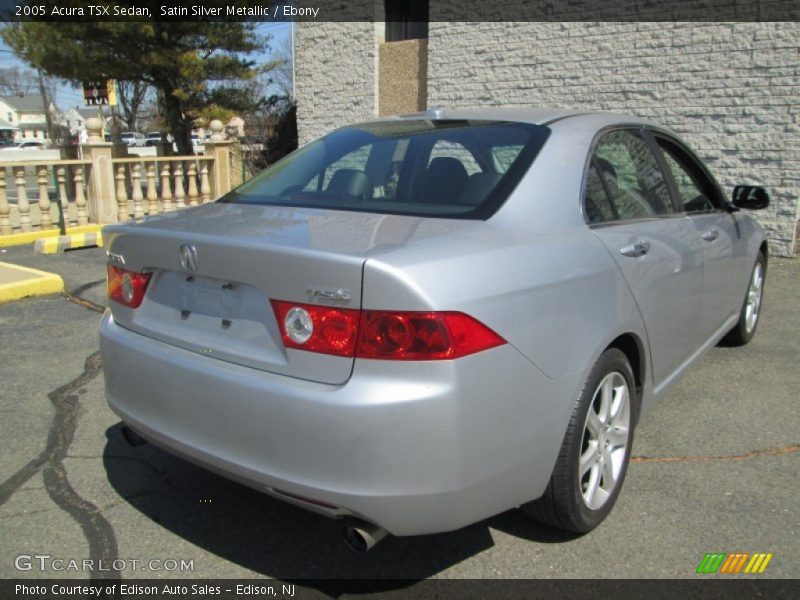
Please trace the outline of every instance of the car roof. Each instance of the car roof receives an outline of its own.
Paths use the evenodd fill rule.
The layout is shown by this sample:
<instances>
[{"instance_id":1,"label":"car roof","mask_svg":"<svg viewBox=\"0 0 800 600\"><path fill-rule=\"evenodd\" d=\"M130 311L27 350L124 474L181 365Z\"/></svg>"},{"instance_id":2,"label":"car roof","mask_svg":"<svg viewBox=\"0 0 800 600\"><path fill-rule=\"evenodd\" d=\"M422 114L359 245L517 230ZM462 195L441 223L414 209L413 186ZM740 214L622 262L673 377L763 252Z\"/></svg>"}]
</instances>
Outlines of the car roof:
<instances>
[{"instance_id":1,"label":"car roof","mask_svg":"<svg viewBox=\"0 0 800 600\"><path fill-rule=\"evenodd\" d=\"M437 119L446 120L457 119L503 121L509 121L527 123L539 125L547 125L560 121L571 121L578 118L584 127L590 123L599 127L622 123L629 124L633 123L652 125L656 125L645 119L632 115L608 112L571 109L563 109L550 107L534 108L508 108L494 107L470 109L450 108L429 108L422 112L373 120L369 122L420 119Z\"/></svg>"}]
</instances>

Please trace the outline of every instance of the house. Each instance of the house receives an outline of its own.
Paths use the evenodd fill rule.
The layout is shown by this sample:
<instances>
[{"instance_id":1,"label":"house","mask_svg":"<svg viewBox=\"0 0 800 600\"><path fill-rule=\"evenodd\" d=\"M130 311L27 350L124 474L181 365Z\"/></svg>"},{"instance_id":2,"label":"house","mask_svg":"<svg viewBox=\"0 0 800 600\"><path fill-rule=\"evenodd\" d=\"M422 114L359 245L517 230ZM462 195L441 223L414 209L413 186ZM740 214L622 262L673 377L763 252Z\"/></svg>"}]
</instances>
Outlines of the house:
<instances>
[{"instance_id":1,"label":"house","mask_svg":"<svg viewBox=\"0 0 800 600\"><path fill-rule=\"evenodd\" d=\"M48 137L47 128L46 110L41 96L35 95L0 96L0 118L9 125L17 128L14 134L14 139L20 140L25 139L38 139L43 140ZM47 109L54 113L52 102Z\"/></svg>"},{"instance_id":2,"label":"house","mask_svg":"<svg viewBox=\"0 0 800 600\"><path fill-rule=\"evenodd\" d=\"M0 143L7 142L14 141L19 130L17 126L13 125L2 119L0 119Z\"/></svg>"},{"instance_id":3,"label":"house","mask_svg":"<svg viewBox=\"0 0 800 600\"><path fill-rule=\"evenodd\" d=\"M650 17L643 22L569 18L492 17L492 10L503 17L504 4L482 5L481 22L467 14L440 14L446 7L457 10L461 3L353 0L362 12L344 22L295 22L295 84L300 145L339 126L384 115L411 113L437 106L475 108L488 106L531 107L547 106L632 113L666 125L681 135L709 166L727 194L739 183L759 184L771 191L771 208L756 215L770 235L771 252L782 255L793 255L800 212L800 164L796 158L800 142L800 105L797 101L797 58L800 47L800 23L767 14L752 17L750 22L714 14L721 22L709 22L707 17L682 20ZM575 11L580 3L562 3Z\"/></svg>"},{"instance_id":4,"label":"house","mask_svg":"<svg viewBox=\"0 0 800 600\"><path fill-rule=\"evenodd\" d=\"M77 135L85 130L85 123L87 119L94 117L104 119L108 118L106 111L102 111L100 106L83 108L79 107L73 107L66 110L61 113L58 119L58 124L69 130L70 134Z\"/></svg>"}]
</instances>

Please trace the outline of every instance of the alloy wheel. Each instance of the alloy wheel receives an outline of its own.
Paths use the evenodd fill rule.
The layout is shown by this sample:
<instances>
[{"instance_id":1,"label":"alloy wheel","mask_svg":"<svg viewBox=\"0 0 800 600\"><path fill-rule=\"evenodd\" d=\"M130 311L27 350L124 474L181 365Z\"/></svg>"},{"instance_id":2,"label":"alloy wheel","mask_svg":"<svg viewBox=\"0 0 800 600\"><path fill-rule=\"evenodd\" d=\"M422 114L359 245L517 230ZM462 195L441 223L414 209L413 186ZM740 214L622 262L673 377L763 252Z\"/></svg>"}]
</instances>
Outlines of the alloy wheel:
<instances>
[{"instance_id":1,"label":"alloy wheel","mask_svg":"<svg viewBox=\"0 0 800 600\"><path fill-rule=\"evenodd\" d=\"M621 478L627 453L631 422L630 393L626 380L621 373L614 371L606 375L597 387L588 410L584 428L578 472L579 485L584 503L591 510L599 510L605 505Z\"/></svg>"},{"instance_id":2,"label":"alloy wheel","mask_svg":"<svg viewBox=\"0 0 800 600\"><path fill-rule=\"evenodd\" d=\"M762 263L758 262L755 266L749 287L745 309L745 326L748 334L752 333L756 325L758 319L762 299L764 276Z\"/></svg>"}]
</instances>

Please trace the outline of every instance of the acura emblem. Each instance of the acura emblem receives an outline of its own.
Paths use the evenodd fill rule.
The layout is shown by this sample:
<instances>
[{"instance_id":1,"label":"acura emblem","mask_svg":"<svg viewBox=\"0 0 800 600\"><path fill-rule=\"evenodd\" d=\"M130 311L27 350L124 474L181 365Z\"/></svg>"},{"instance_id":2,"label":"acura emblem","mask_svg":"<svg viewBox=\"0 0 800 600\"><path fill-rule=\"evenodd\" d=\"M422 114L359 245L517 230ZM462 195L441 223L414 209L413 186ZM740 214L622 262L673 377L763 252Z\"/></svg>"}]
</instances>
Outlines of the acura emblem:
<instances>
[{"instance_id":1,"label":"acura emblem","mask_svg":"<svg viewBox=\"0 0 800 600\"><path fill-rule=\"evenodd\" d=\"M197 271L197 251L195 245L183 244L180 248L180 254L181 264L183 268L189 271Z\"/></svg>"}]
</instances>

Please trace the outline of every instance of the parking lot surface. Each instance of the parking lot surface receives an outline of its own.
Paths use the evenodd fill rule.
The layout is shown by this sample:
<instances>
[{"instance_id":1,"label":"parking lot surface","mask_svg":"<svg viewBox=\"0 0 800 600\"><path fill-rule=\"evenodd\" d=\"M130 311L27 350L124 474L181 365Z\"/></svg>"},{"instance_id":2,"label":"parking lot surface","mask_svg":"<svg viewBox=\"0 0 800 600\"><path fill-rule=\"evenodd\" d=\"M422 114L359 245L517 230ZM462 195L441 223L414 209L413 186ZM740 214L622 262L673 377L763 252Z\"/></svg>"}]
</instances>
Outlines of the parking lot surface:
<instances>
[{"instance_id":1,"label":"parking lot surface","mask_svg":"<svg viewBox=\"0 0 800 600\"><path fill-rule=\"evenodd\" d=\"M0 578L101 577L106 575L54 568L54 560L124 561L123 578L405 578L697 578L696 570L707 552L758 552L774 554L761 578L797 578L800 574L800 512L798 506L800 471L800 363L800 259L770 260L762 319L754 342L743 348L715 347L640 423L634 444L634 456L622 494L608 519L591 534L575 537L538 524L515 509L452 533L408 538L387 538L366 555L355 554L342 540L339 523L283 503L205 471L149 445L130 447L121 437L119 420L106 405L97 332L105 297L105 259L103 249L82 250L51 256L36 255L28 247L7 249L0 260L59 274L69 293L0 304L0 334L3 359L0 363L0 438L5 442L0 458ZM51 559L30 563L17 557L50 555Z\"/></svg>"}]
</instances>

